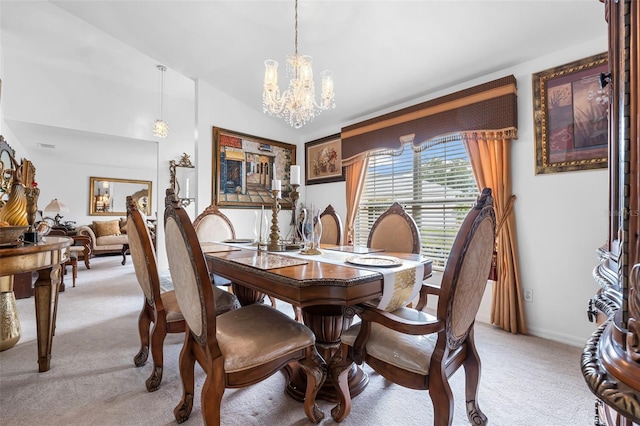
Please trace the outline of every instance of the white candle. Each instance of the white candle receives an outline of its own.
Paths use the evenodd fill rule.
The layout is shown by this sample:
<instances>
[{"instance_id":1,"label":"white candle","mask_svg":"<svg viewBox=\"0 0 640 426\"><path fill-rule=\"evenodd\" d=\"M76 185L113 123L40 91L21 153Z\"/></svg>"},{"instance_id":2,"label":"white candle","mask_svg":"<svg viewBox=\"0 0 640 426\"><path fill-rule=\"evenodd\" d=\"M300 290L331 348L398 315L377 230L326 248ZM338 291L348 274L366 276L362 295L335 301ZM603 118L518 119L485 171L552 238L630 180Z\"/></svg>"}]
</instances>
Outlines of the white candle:
<instances>
[{"instance_id":1,"label":"white candle","mask_svg":"<svg viewBox=\"0 0 640 426\"><path fill-rule=\"evenodd\" d=\"M262 232L263 227L264 209L264 205L262 205L261 208L260 218L260 222L258 238L258 243L259 245L262 241L262 236L263 230Z\"/></svg>"},{"instance_id":2,"label":"white candle","mask_svg":"<svg viewBox=\"0 0 640 426\"><path fill-rule=\"evenodd\" d=\"M273 183L273 190L281 191L281 181L279 180L274 180Z\"/></svg>"},{"instance_id":3,"label":"white candle","mask_svg":"<svg viewBox=\"0 0 640 426\"><path fill-rule=\"evenodd\" d=\"M292 165L291 168L291 184L294 185L300 185L300 166L298 165Z\"/></svg>"},{"instance_id":4,"label":"white candle","mask_svg":"<svg viewBox=\"0 0 640 426\"><path fill-rule=\"evenodd\" d=\"M276 179L276 168L275 164L273 165L272 180L275 181Z\"/></svg>"},{"instance_id":5,"label":"white candle","mask_svg":"<svg viewBox=\"0 0 640 426\"><path fill-rule=\"evenodd\" d=\"M185 197L185 198L189 198L189 178L186 179Z\"/></svg>"}]
</instances>

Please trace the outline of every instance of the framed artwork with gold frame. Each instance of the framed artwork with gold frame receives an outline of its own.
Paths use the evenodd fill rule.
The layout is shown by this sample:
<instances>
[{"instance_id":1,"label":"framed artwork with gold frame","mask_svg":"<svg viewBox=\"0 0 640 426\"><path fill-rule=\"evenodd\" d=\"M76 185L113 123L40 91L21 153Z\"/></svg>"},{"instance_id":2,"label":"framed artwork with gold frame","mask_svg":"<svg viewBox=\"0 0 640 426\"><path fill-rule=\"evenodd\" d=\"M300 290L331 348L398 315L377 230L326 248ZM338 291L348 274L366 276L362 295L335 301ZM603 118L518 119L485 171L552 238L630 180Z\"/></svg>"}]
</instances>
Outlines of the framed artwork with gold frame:
<instances>
[{"instance_id":1,"label":"framed artwork with gold frame","mask_svg":"<svg viewBox=\"0 0 640 426\"><path fill-rule=\"evenodd\" d=\"M608 68L607 52L532 74L536 161L535 174L541 174L603 168L607 168L609 88L603 85Z\"/></svg>"},{"instance_id":2,"label":"framed artwork with gold frame","mask_svg":"<svg viewBox=\"0 0 640 426\"><path fill-rule=\"evenodd\" d=\"M305 162L306 166L305 177L305 184L308 185L332 182L345 181L345 171L341 164L342 162L342 155L340 134L336 134L328 137L309 142L305 144Z\"/></svg>"},{"instance_id":3,"label":"framed artwork with gold frame","mask_svg":"<svg viewBox=\"0 0 640 426\"><path fill-rule=\"evenodd\" d=\"M290 167L295 164L296 156L296 146L294 145L232 131L213 126L213 169L212 178L213 198L215 205L240 208L252 208L272 205L273 199L270 191L274 177L281 182L281 194L280 207L289 210L292 206L289 196L292 189L290 182Z\"/></svg>"}]
</instances>

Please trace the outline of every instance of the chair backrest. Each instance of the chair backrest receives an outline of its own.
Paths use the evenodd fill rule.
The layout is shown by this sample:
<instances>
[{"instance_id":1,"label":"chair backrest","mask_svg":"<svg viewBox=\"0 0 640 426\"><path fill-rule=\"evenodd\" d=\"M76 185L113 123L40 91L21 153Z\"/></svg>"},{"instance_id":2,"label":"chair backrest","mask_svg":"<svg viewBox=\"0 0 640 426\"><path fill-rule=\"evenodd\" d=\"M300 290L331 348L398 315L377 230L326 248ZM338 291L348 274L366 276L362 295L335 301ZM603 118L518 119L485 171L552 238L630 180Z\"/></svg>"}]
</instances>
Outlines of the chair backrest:
<instances>
[{"instance_id":1,"label":"chair backrest","mask_svg":"<svg viewBox=\"0 0 640 426\"><path fill-rule=\"evenodd\" d=\"M335 211L333 207L329 204L320 216L320 218L322 225L322 233L320 243L327 244L342 245L342 241L343 229L341 219Z\"/></svg>"},{"instance_id":2,"label":"chair backrest","mask_svg":"<svg viewBox=\"0 0 640 426\"><path fill-rule=\"evenodd\" d=\"M398 202L394 202L383 214L378 217L372 226L368 238L367 247L379 249L383 249L390 252L412 253L416 254L420 253L421 247L420 236L418 228L414 220L404 209Z\"/></svg>"},{"instance_id":3,"label":"chair backrest","mask_svg":"<svg viewBox=\"0 0 640 426\"><path fill-rule=\"evenodd\" d=\"M197 216L193 223L198 239L202 242L217 241L221 241L229 239L235 239L235 230L231 222L215 205L211 205L204 210L201 214Z\"/></svg>"},{"instance_id":4,"label":"chair backrest","mask_svg":"<svg viewBox=\"0 0 640 426\"><path fill-rule=\"evenodd\" d=\"M200 344L207 345L217 345L216 334L216 319L215 300L207 266L197 235L188 215L181 206L172 187L166 190L164 222L166 248L170 272L178 304L191 333Z\"/></svg>"},{"instance_id":5,"label":"chair backrest","mask_svg":"<svg viewBox=\"0 0 640 426\"><path fill-rule=\"evenodd\" d=\"M160 291L160 281L157 266L156 256L150 232L145 222L145 219L139 210L137 205L132 196L127 196L127 233L130 253L138 282L147 300L154 304L161 304Z\"/></svg>"},{"instance_id":6,"label":"chair backrest","mask_svg":"<svg viewBox=\"0 0 640 426\"><path fill-rule=\"evenodd\" d=\"M445 319L445 325L447 337L447 344L452 351L462 344L475 320L482 298L489 275L495 243L496 222L491 189L484 188L476 203L464 220L457 234L448 258L443 275L437 310L438 317Z\"/></svg>"}]
</instances>

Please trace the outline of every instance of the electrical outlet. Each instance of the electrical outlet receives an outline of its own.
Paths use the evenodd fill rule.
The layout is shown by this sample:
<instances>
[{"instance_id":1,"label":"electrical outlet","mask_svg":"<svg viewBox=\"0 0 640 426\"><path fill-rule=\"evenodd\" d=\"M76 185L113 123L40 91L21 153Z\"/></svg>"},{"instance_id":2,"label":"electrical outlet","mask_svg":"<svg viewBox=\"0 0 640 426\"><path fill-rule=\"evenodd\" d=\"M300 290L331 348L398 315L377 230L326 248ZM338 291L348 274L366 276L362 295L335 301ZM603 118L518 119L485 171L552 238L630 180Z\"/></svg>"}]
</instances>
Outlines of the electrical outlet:
<instances>
[{"instance_id":1,"label":"electrical outlet","mask_svg":"<svg viewBox=\"0 0 640 426\"><path fill-rule=\"evenodd\" d=\"M524 291L524 300L528 302L532 302L533 300L533 298L532 289L528 288L525 288Z\"/></svg>"}]
</instances>

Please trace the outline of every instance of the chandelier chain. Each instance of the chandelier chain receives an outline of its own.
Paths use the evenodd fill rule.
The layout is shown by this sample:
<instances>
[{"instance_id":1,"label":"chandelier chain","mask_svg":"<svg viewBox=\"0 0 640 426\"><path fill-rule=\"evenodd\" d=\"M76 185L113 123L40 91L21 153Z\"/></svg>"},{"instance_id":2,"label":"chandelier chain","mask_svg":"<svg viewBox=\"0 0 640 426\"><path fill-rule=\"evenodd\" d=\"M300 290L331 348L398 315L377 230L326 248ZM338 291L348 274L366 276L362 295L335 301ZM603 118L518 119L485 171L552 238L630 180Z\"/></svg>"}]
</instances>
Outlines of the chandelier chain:
<instances>
[{"instance_id":1,"label":"chandelier chain","mask_svg":"<svg viewBox=\"0 0 640 426\"><path fill-rule=\"evenodd\" d=\"M298 56L298 0L296 0L295 3L295 23L294 30L295 28L294 50L295 56Z\"/></svg>"}]
</instances>

